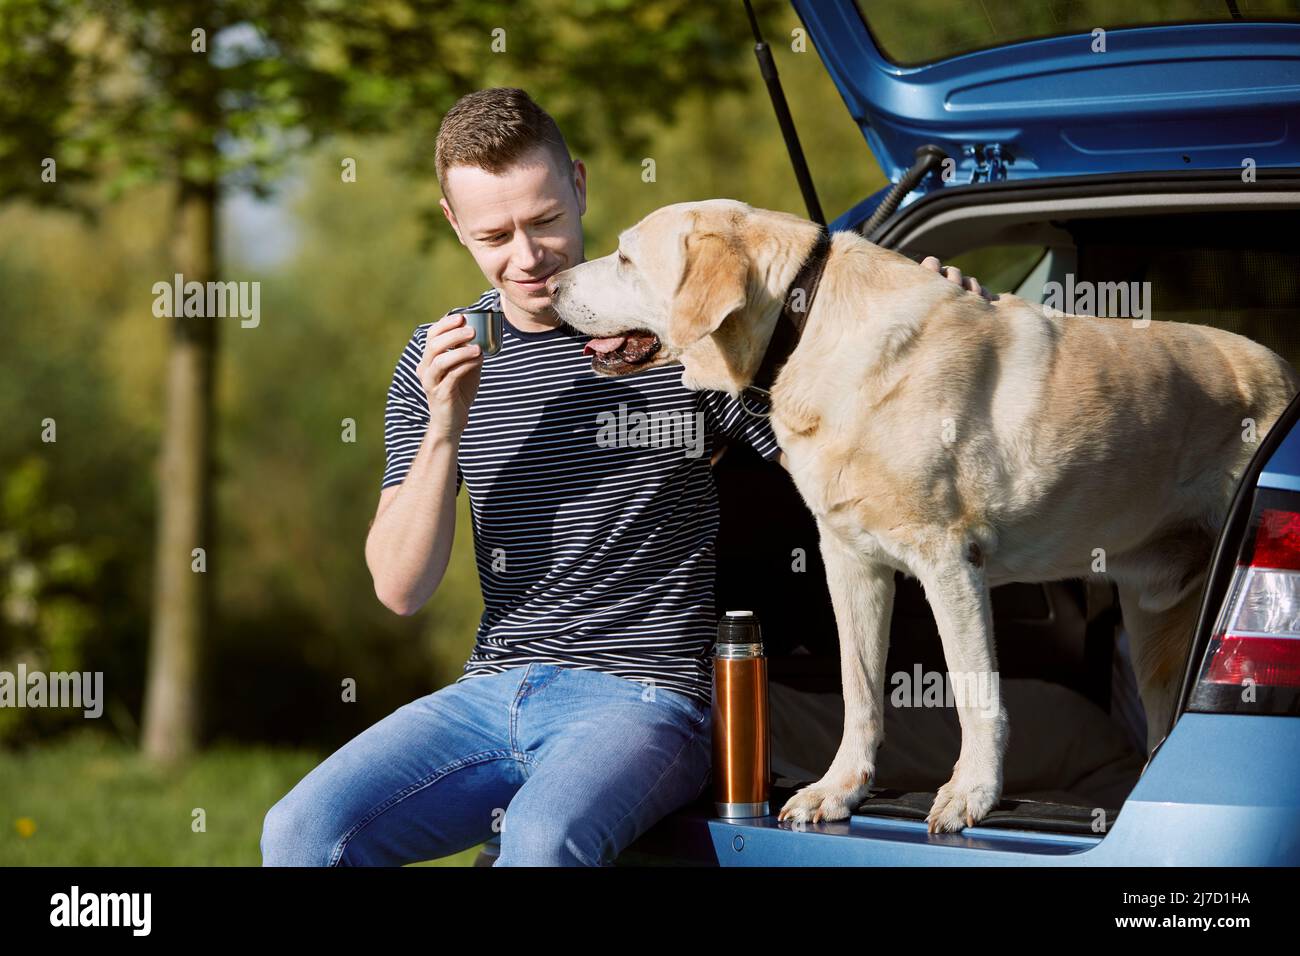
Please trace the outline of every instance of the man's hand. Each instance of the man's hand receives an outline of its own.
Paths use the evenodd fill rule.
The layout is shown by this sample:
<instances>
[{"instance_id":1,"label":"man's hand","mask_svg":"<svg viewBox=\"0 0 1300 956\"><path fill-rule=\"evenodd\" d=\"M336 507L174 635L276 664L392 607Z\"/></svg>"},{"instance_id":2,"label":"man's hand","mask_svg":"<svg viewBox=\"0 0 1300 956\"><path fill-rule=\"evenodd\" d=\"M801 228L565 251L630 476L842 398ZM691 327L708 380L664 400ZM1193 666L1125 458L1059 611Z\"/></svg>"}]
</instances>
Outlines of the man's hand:
<instances>
[{"instance_id":1,"label":"man's hand","mask_svg":"<svg viewBox=\"0 0 1300 956\"><path fill-rule=\"evenodd\" d=\"M429 429L439 438L450 439L457 443L466 426L470 407L479 387L483 357L481 347L473 342L474 334L462 314L447 314L431 325L427 332L423 355L417 366L417 375L426 393L430 415Z\"/></svg>"},{"instance_id":2,"label":"man's hand","mask_svg":"<svg viewBox=\"0 0 1300 956\"><path fill-rule=\"evenodd\" d=\"M943 266L938 258L933 256L928 256L919 264L942 275L950 281L962 287L967 291L980 295L988 301L996 301L998 297L987 292L974 277L964 277L960 269L953 266Z\"/></svg>"}]
</instances>

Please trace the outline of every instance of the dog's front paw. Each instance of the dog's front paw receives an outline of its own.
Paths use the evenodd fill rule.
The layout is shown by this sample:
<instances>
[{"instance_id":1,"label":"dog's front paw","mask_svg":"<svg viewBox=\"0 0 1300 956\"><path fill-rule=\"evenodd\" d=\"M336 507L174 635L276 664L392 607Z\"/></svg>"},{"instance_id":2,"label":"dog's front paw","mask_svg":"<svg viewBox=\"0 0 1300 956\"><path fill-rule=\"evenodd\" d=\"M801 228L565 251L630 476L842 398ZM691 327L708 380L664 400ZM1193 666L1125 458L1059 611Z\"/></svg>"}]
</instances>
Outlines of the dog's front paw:
<instances>
[{"instance_id":1,"label":"dog's front paw","mask_svg":"<svg viewBox=\"0 0 1300 956\"><path fill-rule=\"evenodd\" d=\"M940 788L927 818L928 832L955 832L978 823L997 805L1000 797L1000 785L995 781L983 781L971 779L961 779L959 773Z\"/></svg>"},{"instance_id":2,"label":"dog's front paw","mask_svg":"<svg viewBox=\"0 0 1300 956\"><path fill-rule=\"evenodd\" d=\"M788 800L778 815L778 820L787 820L801 824L846 819L867 795L872 774L870 768L848 774L826 775L823 779L800 790Z\"/></svg>"}]
</instances>

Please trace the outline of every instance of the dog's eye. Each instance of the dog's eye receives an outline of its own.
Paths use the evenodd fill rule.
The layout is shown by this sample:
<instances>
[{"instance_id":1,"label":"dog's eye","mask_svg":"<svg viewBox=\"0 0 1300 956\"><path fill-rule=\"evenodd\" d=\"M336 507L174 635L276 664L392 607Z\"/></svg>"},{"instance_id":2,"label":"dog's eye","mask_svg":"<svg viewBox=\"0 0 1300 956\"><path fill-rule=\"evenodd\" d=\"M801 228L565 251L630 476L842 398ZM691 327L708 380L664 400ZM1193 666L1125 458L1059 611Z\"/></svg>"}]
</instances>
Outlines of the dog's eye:
<instances>
[{"instance_id":1,"label":"dog's eye","mask_svg":"<svg viewBox=\"0 0 1300 956\"><path fill-rule=\"evenodd\" d=\"M630 260L625 256L621 250L619 250L617 255L619 264L624 265L630 264Z\"/></svg>"}]
</instances>

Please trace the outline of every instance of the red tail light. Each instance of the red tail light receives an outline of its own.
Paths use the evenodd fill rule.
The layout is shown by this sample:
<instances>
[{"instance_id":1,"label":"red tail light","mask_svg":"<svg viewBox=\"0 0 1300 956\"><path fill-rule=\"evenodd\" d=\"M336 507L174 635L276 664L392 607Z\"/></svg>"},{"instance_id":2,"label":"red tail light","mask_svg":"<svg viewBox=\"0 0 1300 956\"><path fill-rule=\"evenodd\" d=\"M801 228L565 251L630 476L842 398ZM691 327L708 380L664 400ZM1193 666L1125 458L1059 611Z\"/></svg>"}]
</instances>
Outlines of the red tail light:
<instances>
[{"instance_id":1,"label":"red tail light","mask_svg":"<svg viewBox=\"0 0 1300 956\"><path fill-rule=\"evenodd\" d=\"M1300 514L1279 509L1265 508L1260 511L1258 529L1249 566L1283 570L1300 570Z\"/></svg>"},{"instance_id":2,"label":"red tail light","mask_svg":"<svg viewBox=\"0 0 1300 956\"><path fill-rule=\"evenodd\" d=\"M1300 684L1300 509L1261 507L1259 500L1223 606L1210 641L1192 697L1190 709L1223 712L1278 714L1298 712ZM1278 492L1266 496L1275 500Z\"/></svg>"},{"instance_id":3,"label":"red tail light","mask_svg":"<svg viewBox=\"0 0 1300 956\"><path fill-rule=\"evenodd\" d=\"M1273 638L1237 635L1224 635L1216 652L1210 659L1208 671L1204 679L1212 683L1229 684L1245 684L1249 679L1260 685L1300 687L1300 641L1286 638Z\"/></svg>"}]
</instances>

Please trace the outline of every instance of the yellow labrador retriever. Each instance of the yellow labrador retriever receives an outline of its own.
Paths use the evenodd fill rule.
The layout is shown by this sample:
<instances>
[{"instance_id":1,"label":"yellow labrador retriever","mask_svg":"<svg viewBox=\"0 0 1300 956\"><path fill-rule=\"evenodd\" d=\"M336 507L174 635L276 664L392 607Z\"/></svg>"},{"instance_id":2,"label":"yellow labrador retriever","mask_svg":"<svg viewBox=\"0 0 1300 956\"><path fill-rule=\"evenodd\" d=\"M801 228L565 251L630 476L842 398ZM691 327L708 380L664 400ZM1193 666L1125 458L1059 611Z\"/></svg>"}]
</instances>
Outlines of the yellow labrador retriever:
<instances>
[{"instance_id":1,"label":"yellow labrador retriever","mask_svg":"<svg viewBox=\"0 0 1300 956\"><path fill-rule=\"evenodd\" d=\"M683 385L737 394L751 385L779 325L790 313L791 286L806 299L803 326L771 389L771 423L798 491L815 516L839 633L845 710L843 742L823 778L793 795L779 816L804 821L844 819L867 794L882 737L886 658L896 568L921 581L938 625L963 734L959 758L927 817L930 831L953 831L981 820L1000 800L1008 725L998 694L989 588L1009 581L1038 582L1103 574L1116 581L1153 749L1172 716L1213 543L1248 458L1300 386L1294 370L1277 354L1243 337L1199 325L1062 315L1008 294L988 302L912 261L849 232L834 233L812 289L795 282L824 232L810 221L728 200L666 205L621 235L618 250L553 277L552 302L562 320L596 338L587 345L597 374L620 375L672 362L684 365Z\"/></svg>"}]
</instances>

